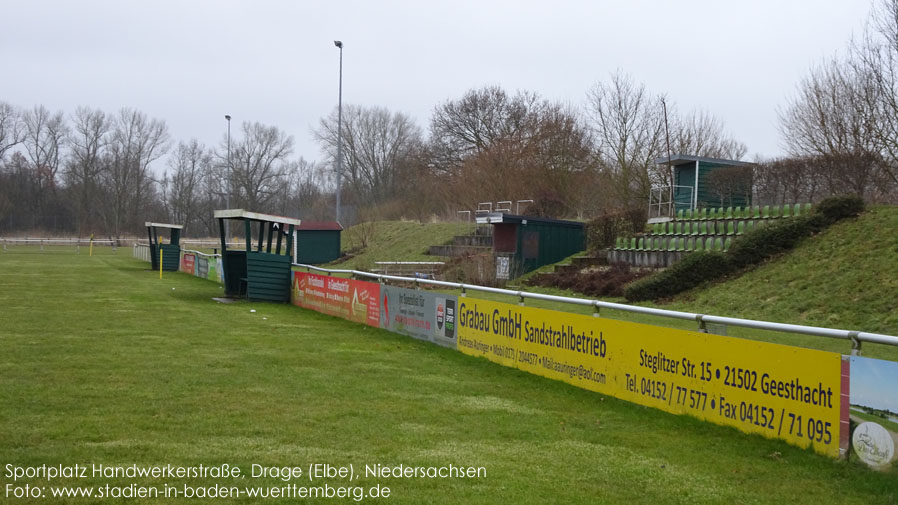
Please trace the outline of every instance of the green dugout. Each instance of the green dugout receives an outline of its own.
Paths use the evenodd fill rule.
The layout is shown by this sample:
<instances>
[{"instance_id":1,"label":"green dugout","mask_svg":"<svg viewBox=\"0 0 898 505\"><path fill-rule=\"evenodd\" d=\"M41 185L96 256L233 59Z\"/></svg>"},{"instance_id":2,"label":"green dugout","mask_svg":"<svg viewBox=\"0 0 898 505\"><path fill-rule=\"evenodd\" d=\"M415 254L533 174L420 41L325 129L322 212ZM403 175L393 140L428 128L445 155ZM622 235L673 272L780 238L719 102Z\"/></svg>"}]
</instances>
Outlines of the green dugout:
<instances>
[{"instance_id":1,"label":"green dugout","mask_svg":"<svg viewBox=\"0 0 898 505\"><path fill-rule=\"evenodd\" d=\"M144 222L148 232L150 255L152 268L155 272L159 270L160 250L162 251L162 270L167 271L176 271L179 269L180 257L180 246L179 244L182 225L148 222ZM160 236L160 230L169 232L169 243L164 243L165 238Z\"/></svg>"},{"instance_id":2,"label":"green dugout","mask_svg":"<svg viewBox=\"0 0 898 505\"><path fill-rule=\"evenodd\" d=\"M214 218L218 220L222 249L222 264L226 295L233 297L246 297L247 299L280 302L288 302L290 294L291 258L294 230L302 222L298 219L247 211L240 208L214 211ZM238 221L243 223L244 247L233 249L228 249L226 234L227 221Z\"/></svg>"}]
</instances>

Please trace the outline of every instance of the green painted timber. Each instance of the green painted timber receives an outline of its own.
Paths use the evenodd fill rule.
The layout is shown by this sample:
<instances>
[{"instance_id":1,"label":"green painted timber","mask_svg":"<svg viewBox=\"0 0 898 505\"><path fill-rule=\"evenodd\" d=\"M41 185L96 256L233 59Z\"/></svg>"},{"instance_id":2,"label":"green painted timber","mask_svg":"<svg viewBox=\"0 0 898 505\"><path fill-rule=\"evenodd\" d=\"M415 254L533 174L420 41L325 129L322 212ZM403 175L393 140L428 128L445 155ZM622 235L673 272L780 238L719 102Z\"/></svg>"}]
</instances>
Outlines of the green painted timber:
<instances>
[{"instance_id":1,"label":"green painted timber","mask_svg":"<svg viewBox=\"0 0 898 505\"><path fill-rule=\"evenodd\" d=\"M291 267L291 258L287 256L255 251L246 252L247 285L246 294L248 299L281 302L289 302Z\"/></svg>"},{"instance_id":2,"label":"green painted timber","mask_svg":"<svg viewBox=\"0 0 898 505\"><path fill-rule=\"evenodd\" d=\"M175 271L179 270L180 258L180 249L179 245L163 244L161 245L162 253L162 259L163 263L162 268L163 271ZM151 265L154 271L159 271L159 250L157 246L150 244Z\"/></svg>"}]
</instances>

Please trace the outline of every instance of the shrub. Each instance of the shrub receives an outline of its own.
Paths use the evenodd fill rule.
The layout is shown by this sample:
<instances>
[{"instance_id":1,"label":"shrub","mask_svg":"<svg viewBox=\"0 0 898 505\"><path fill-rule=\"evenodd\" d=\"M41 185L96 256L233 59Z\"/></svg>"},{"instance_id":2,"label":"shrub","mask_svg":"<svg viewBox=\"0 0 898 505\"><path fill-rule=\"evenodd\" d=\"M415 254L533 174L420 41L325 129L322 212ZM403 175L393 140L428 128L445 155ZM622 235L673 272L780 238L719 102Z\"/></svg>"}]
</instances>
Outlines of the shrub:
<instances>
[{"instance_id":1,"label":"shrub","mask_svg":"<svg viewBox=\"0 0 898 505\"><path fill-rule=\"evenodd\" d=\"M632 235L643 231L647 217L645 209L635 209L629 211L603 215L588 222L586 226L587 236L587 248L590 252L594 252L612 247L619 236Z\"/></svg>"},{"instance_id":2,"label":"shrub","mask_svg":"<svg viewBox=\"0 0 898 505\"><path fill-rule=\"evenodd\" d=\"M864 210L865 206L863 199L858 196L850 195L852 196L841 196L828 198L818 203L814 209L814 213L823 216L827 221L827 225L831 224L848 217L854 217L860 214Z\"/></svg>"},{"instance_id":3,"label":"shrub","mask_svg":"<svg viewBox=\"0 0 898 505\"><path fill-rule=\"evenodd\" d=\"M710 279L723 276L731 271L730 263L725 253L714 251L709 252L697 252L689 254L682 260L670 267L650 277L639 280L629 285L625 290L624 295L628 301L642 301L667 297L690 289L697 286Z\"/></svg>"},{"instance_id":4,"label":"shrub","mask_svg":"<svg viewBox=\"0 0 898 505\"><path fill-rule=\"evenodd\" d=\"M603 297L607 296L618 297L623 296L624 286L636 279L645 276L646 272L633 269L627 264L616 264L607 268L585 272L542 273L534 276L525 283L532 286L546 286L567 289L590 296Z\"/></svg>"}]
</instances>

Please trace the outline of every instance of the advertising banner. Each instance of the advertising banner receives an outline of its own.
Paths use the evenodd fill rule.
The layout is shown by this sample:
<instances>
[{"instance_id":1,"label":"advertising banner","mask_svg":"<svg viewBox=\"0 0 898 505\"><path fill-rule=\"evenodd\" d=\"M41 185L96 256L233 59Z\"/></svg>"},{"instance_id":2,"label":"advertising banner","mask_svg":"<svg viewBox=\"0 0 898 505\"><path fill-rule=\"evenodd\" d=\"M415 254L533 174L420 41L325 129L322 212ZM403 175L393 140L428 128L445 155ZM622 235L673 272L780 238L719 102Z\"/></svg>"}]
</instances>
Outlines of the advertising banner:
<instances>
[{"instance_id":1,"label":"advertising banner","mask_svg":"<svg viewBox=\"0 0 898 505\"><path fill-rule=\"evenodd\" d=\"M192 253L183 253L181 260L181 271L189 274L194 275L195 271L195 265L196 255Z\"/></svg>"},{"instance_id":2,"label":"advertising banner","mask_svg":"<svg viewBox=\"0 0 898 505\"><path fill-rule=\"evenodd\" d=\"M858 356L850 356L850 402L849 413L852 446L856 455L868 465L878 468L886 468L898 464L898 406L898 363Z\"/></svg>"},{"instance_id":3,"label":"advertising banner","mask_svg":"<svg viewBox=\"0 0 898 505\"><path fill-rule=\"evenodd\" d=\"M208 272L208 259L202 256L197 256L195 263L195 270L194 275L203 278L207 278Z\"/></svg>"},{"instance_id":4,"label":"advertising banner","mask_svg":"<svg viewBox=\"0 0 898 505\"><path fill-rule=\"evenodd\" d=\"M314 274L303 272L293 272L293 282L291 292L291 302L295 305L379 328L380 311L379 304L380 284L355 280Z\"/></svg>"},{"instance_id":5,"label":"advertising banner","mask_svg":"<svg viewBox=\"0 0 898 505\"><path fill-rule=\"evenodd\" d=\"M208 279L216 281L223 283L224 281L222 275L223 270L222 265L222 259L219 257L209 261L209 266Z\"/></svg>"},{"instance_id":6,"label":"advertising banner","mask_svg":"<svg viewBox=\"0 0 898 505\"><path fill-rule=\"evenodd\" d=\"M458 349L462 352L625 400L677 414L688 414L704 420L779 439L835 457L839 456L840 432L841 355L833 353L689 331L666 328L467 298L459 298L457 315Z\"/></svg>"},{"instance_id":7,"label":"advertising banner","mask_svg":"<svg viewBox=\"0 0 898 505\"><path fill-rule=\"evenodd\" d=\"M391 331L434 343L445 347L456 348L456 315L457 296L383 285L380 289L380 327Z\"/></svg>"}]
</instances>

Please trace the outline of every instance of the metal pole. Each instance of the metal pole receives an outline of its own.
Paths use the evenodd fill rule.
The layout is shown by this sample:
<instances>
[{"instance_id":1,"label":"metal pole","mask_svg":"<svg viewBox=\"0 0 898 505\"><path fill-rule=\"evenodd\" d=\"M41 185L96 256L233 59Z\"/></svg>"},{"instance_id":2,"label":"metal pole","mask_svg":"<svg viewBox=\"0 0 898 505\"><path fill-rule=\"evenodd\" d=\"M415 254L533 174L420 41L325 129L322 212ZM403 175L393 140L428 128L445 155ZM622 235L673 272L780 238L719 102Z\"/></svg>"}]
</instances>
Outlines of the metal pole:
<instances>
[{"instance_id":1,"label":"metal pole","mask_svg":"<svg viewBox=\"0 0 898 505\"><path fill-rule=\"evenodd\" d=\"M336 191L336 200L335 219L338 223L341 218L341 184L342 162L342 58L343 42L338 40L333 43L340 49L339 66L338 116L337 149Z\"/></svg>"},{"instance_id":2,"label":"metal pole","mask_svg":"<svg viewBox=\"0 0 898 505\"><path fill-rule=\"evenodd\" d=\"M227 120L227 163L228 165L226 181L226 208L230 210L230 196L231 164L230 131L231 133L231 115L225 115L225 119ZM225 225L225 243L229 242L229 226Z\"/></svg>"}]
</instances>

